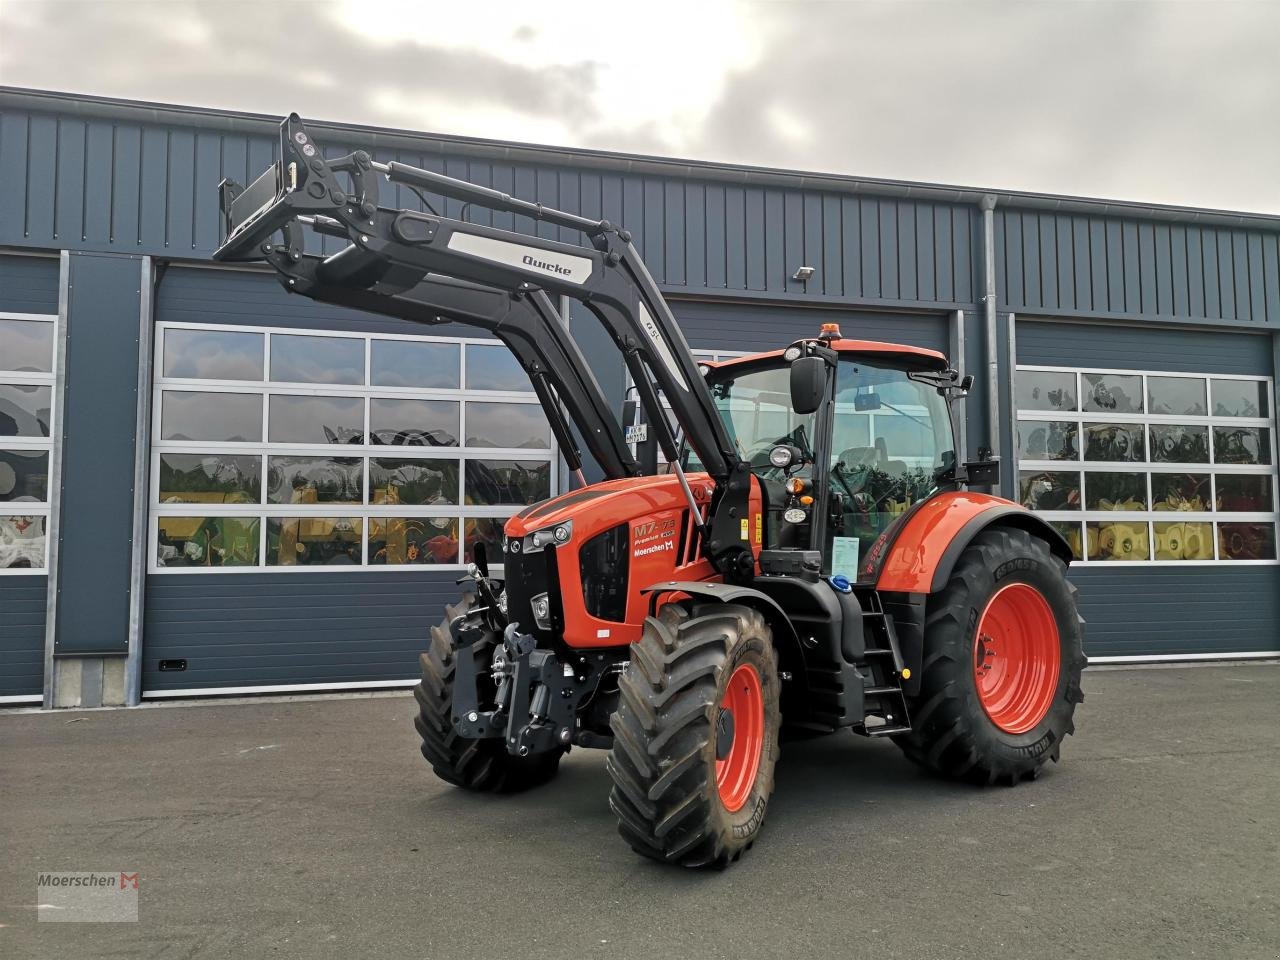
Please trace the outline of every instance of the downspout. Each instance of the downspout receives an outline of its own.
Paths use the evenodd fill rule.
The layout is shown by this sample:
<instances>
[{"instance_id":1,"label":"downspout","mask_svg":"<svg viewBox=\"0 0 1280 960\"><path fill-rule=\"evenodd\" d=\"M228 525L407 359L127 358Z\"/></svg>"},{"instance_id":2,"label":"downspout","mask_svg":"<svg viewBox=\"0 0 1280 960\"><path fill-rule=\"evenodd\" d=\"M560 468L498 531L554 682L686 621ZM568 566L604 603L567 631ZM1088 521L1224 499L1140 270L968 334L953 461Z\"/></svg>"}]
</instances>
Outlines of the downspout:
<instances>
[{"instance_id":1,"label":"downspout","mask_svg":"<svg viewBox=\"0 0 1280 960\"><path fill-rule=\"evenodd\" d=\"M985 343L987 371L987 442L993 457L998 457L1000 448L1000 433L999 349L997 315L994 214L997 197L989 194L983 196L980 202L983 218L984 244L983 248L984 278Z\"/></svg>"}]
</instances>

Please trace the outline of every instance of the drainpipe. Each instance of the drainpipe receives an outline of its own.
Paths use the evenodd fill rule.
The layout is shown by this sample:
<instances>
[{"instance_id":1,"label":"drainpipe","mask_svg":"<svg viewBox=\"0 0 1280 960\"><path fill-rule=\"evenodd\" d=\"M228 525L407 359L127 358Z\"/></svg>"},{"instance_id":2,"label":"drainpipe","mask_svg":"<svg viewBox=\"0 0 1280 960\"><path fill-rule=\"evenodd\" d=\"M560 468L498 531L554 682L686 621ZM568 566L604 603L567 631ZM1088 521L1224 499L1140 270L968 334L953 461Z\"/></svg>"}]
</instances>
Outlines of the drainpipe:
<instances>
[{"instance_id":1,"label":"drainpipe","mask_svg":"<svg viewBox=\"0 0 1280 960\"><path fill-rule=\"evenodd\" d=\"M980 202L983 218L984 249L983 256L985 279L983 301L985 313L985 340L987 371L988 417L987 432L989 446L993 456L999 456L1000 440L999 348L997 322L995 246L994 213L997 198L993 195L984 195Z\"/></svg>"}]
</instances>

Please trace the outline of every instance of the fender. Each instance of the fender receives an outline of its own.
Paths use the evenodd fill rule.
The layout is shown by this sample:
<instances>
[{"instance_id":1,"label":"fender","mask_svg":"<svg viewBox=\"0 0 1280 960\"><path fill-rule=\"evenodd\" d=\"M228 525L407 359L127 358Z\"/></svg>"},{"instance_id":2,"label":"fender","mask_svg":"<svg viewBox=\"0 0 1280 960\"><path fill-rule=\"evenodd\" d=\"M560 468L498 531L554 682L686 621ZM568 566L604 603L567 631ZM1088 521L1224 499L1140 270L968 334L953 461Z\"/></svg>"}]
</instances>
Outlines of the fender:
<instances>
[{"instance_id":1,"label":"fender","mask_svg":"<svg viewBox=\"0 0 1280 960\"><path fill-rule=\"evenodd\" d=\"M876 582L878 591L909 593L934 593L945 586L961 553L983 529L998 525L1022 529L1046 541L1054 554L1069 564L1073 558L1071 549L1063 537L1045 521L1020 505L999 497L971 492L945 492L924 502L906 518L889 547Z\"/></svg>"},{"instance_id":2,"label":"fender","mask_svg":"<svg viewBox=\"0 0 1280 960\"><path fill-rule=\"evenodd\" d=\"M663 594L680 593L703 597L725 603L738 602L757 608L772 624L777 623L784 625L787 640L799 648L799 638L786 613L777 601L761 591L750 586L709 581L661 581L641 590L641 594L650 596L649 609L650 615L656 614L658 598Z\"/></svg>"}]
</instances>

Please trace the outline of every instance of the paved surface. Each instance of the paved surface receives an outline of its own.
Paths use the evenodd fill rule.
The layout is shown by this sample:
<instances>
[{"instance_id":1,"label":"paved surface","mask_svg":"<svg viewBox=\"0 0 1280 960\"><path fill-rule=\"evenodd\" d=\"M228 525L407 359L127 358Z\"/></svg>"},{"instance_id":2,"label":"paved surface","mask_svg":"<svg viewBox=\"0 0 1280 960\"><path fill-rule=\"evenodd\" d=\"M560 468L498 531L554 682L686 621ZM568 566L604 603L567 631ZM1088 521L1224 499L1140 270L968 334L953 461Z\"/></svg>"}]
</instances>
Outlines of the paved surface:
<instances>
[{"instance_id":1,"label":"paved surface","mask_svg":"<svg viewBox=\"0 0 1280 960\"><path fill-rule=\"evenodd\" d=\"M722 874L693 874L640 861L618 839L606 802L608 786L601 753L575 750L552 786L518 798L477 798L441 785L418 758L408 696L0 716L0 957L186 957L667 958L817 957L932 958L1277 957L1280 945L1280 665L1087 672L1078 733L1045 778L1016 788L976 789L936 782L917 773L892 746L841 735L788 748L763 839L740 865ZM139 924L36 924L36 870L121 870L142 871Z\"/></svg>"}]
</instances>

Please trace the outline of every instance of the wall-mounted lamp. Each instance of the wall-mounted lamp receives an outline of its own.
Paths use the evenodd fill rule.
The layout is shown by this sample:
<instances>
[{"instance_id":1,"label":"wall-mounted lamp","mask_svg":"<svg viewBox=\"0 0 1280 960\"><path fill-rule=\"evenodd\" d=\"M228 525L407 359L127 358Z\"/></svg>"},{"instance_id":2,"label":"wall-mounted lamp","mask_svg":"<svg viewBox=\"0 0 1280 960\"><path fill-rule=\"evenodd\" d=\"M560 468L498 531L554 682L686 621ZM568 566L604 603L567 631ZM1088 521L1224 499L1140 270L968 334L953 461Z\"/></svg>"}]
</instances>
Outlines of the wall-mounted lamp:
<instances>
[{"instance_id":1,"label":"wall-mounted lamp","mask_svg":"<svg viewBox=\"0 0 1280 960\"><path fill-rule=\"evenodd\" d=\"M815 268L812 266L805 265L799 267L792 276L793 281L806 282L815 274Z\"/></svg>"}]
</instances>

